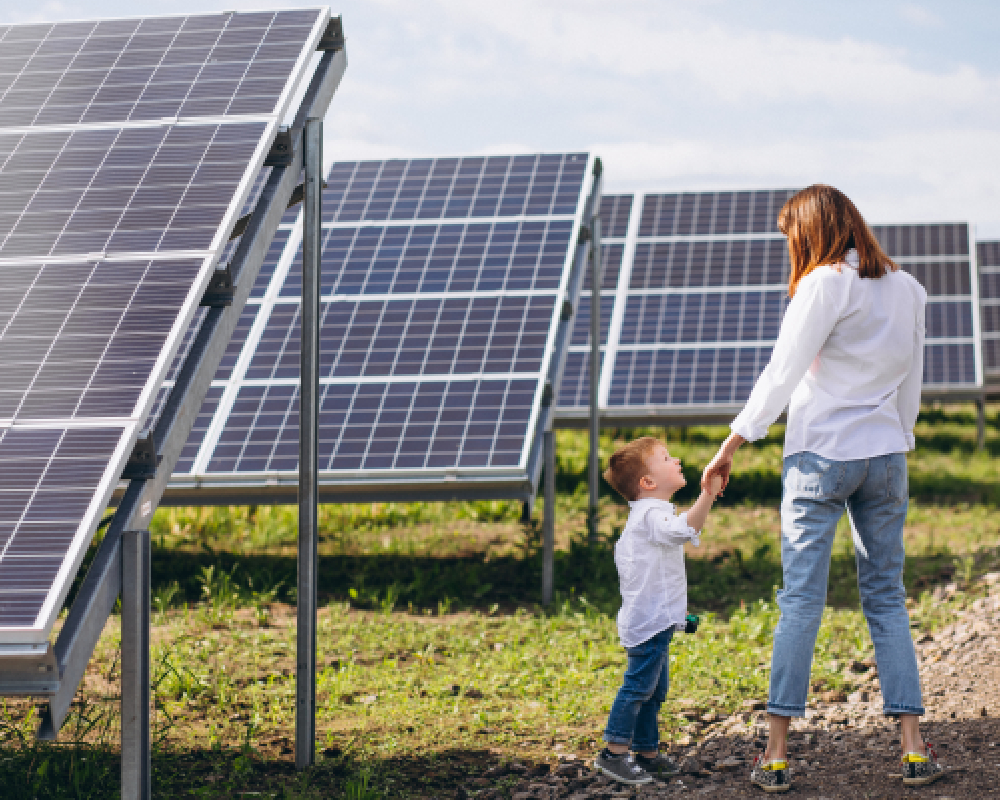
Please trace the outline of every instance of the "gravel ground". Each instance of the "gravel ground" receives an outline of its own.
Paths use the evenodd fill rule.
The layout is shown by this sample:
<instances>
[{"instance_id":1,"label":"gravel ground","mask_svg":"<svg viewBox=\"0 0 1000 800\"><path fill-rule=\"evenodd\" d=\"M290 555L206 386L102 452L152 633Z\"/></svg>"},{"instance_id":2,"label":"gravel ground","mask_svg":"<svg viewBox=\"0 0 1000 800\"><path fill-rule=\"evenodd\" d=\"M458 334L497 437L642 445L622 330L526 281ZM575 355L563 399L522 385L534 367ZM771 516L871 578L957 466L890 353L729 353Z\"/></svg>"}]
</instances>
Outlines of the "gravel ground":
<instances>
[{"instance_id":1,"label":"gravel ground","mask_svg":"<svg viewBox=\"0 0 1000 800\"><path fill-rule=\"evenodd\" d=\"M845 664L861 687L848 698L831 692L807 711L806 718L794 721L790 738L790 757L794 772L792 796L815 799L909 797L966 799L1000 797L1000 656L997 652L1000 627L1000 577L992 576L994 595L977 601L947 628L921 638L917 647L927 712L921 728L946 768L945 776L928 787L904 788L898 773L899 741L896 724L881 714L881 696L874 662ZM498 800L509 792L512 800L647 798L684 796L729 797L765 797L764 792L749 784L749 764L763 746L766 723L764 712L751 708L725 719L704 718L707 724L699 743L672 751L684 770L681 776L634 790L623 788L596 774L587 761L567 755L553 770L548 764L515 764L496 767L457 792L459 800L473 794L480 800Z\"/></svg>"}]
</instances>

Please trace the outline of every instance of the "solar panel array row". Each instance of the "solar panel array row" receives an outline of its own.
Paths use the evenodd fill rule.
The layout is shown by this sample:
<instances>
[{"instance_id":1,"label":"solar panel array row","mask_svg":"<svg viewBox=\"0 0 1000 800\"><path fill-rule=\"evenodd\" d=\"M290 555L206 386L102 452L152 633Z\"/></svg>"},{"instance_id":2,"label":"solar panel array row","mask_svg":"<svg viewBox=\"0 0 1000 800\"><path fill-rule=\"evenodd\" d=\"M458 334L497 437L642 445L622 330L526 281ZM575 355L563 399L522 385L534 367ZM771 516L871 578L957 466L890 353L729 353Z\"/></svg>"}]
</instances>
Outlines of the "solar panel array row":
<instances>
[{"instance_id":1,"label":"solar panel array row","mask_svg":"<svg viewBox=\"0 0 1000 800\"><path fill-rule=\"evenodd\" d=\"M787 284L790 268L786 244L776 225L777 214L792 190L749 192L719 192L645 195L639 205L628 195L603 197L602 229L617 234L604 236L604 252L616 247L622 255L615 281L602 280L602 347L607 352L602 364L600 402L608 418L642 416L657 408L664 417L697 409L733 413L744 403L757 376L766 364L787 303ZM980 386L978 312L967 224L881 225L872 228L889 255L923 285L928 293L924 391L975 391ZM560 415L568 419L586 416L589 393L589 320L579 315L559 396ZM995 362L1000 369L1000 277L997 278L997 305L982 312L996 327ZM621 220L621 209L641 207L641 216L629 225Z\"/></svg>"},{"instance_id":2,"label":"solar panel array row","mask_svg":"<svg viewBox=\"0 0 1000 800\"><path fill-rule=\"evenodd\" d=\"M583 182L586 159L541 154L537 155L347 162L334 164L327 181L323 213L324 221L337 222L521 216L573 216L578 208L579 188Z\"/></svg>"},{"instance_id":3,"label":"solar panel array row","mask_svg":"<svg viewBox=\"0 0 1000 800\"><path fill-rule=\"evenodd\" d=\"M142 425L187 330L231 228L260 169L295 84L303 77L329 16L324 9L241 14L236 13L74 23L0 26L0 263L5 276L0 293L0 465L0 643L44 642Z\"/></svg>"},{"instance_id":4,"label":"solar panel array row","mask_svg":"<svg viewBox=\"0 0 1000 800\"><path fill-rule=\"evenodd\" d=\"M553 338L566 294L590 159L583 154L333 164L324 194L322 248L320 465L322 482L365 481L390 469L428 476L450 471L523 471L553 352ZM230 481L253 483L265 475L293 474L297 466L301 267L301 221L283 225L266 259L249 304L257 310L235 371L219 376L175 473L175 485L191 486L189 474L205 486ZM404 222L415 217L448 221ZM359 219L379 221L359 226Z\"/></svg>"}]
</instances>

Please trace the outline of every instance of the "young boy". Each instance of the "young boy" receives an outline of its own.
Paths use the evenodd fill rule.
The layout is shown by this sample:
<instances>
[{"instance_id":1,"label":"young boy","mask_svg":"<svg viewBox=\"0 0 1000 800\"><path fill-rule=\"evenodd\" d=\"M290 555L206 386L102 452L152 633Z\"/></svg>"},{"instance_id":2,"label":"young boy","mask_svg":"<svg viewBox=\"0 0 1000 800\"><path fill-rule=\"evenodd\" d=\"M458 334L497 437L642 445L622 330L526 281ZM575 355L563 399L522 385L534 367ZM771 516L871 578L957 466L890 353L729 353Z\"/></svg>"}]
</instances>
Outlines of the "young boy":
<instances>
[{"instance_id":1,"label":"young boy","mask_svg":"<svg viewBox=\"0 0 1000 800\"><path fill-rule=\"evenodd\" d=\"M689 511L678 516L669 499L686 484L679 459L672 457L661 442L651 437L641 437L612 454L604 478L630 503L630 513L624 530L615 548L615 561L619 573L622 605L617 618L620 640L628 655L627 672L612 708L604 735L607 745L595 758L595 768L611 778L629 784L644 784L652 780L651 773L676 771L673 761L659 752L658 713L667 693L669 681L669 644L675 630L685 628L687 599L683 546L688 541L698 546L700 531L722 485L721 478L714 478L710 492L703 491Z\"/></svg>"}]
</instances>

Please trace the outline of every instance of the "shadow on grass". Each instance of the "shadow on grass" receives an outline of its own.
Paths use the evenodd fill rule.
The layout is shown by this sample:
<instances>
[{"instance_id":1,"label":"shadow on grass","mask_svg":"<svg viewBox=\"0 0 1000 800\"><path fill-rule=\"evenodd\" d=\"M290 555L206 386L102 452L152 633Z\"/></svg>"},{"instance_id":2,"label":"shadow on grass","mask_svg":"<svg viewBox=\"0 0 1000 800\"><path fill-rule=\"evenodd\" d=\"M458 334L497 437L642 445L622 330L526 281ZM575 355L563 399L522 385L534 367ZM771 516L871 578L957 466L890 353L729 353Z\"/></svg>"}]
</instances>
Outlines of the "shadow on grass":
<instances>
[{"instance_id":1,"label":"shadow on grass","mask_svg":"<svg viewBox=\"0 0 1000 800\"><path fill-rule=\"evenodd\" d=\"M495 603L505 610L540 603L541 557L534 547L520 554L485 559L481 556L441 557L386 555L329 555L320 558L319 593L322 600L350 601L354 606L376 609L428 609L438 613L467 608L487 609ZM733 548L709 558L687 558L689 605L695 611L712 611L725 615L741 603L770 598L781 581L780 555L773 544L764 541L751 552ZM235 584L249 596L249 588L282 584L278 599L293 600L287 589L295 585L295 558L290 556L238 556L227 553L194 553L154 549L152 560L153 594L176 581L180 590L172 602L195 601L204 598L198 576L207 565L231 573ZM615 613L619 602L618 578L611 544L605 541L593 547L575 541L569 550L555 553L555 584L557 599L582 596L605 613ZM946 552L908 556L905 577L910 595L917 596L927 587L950 579L955 571L955 558ZM836 553L831 562L828 600L832 605L857 607L858 599L854 556Z\"/></svg>"},{"instance_id":2,"label":"shadow on grass","mask_svg":"<svg viewBox=\"0 0 1000 800\"><path fill-rule=\"evenodd\" d=\"M551 756L525 753L519 744L490 742L490 747L425 749L415 753L360 759L333 747L319 753L316 766L297 774L289 753L279 758L253 750L194 748L154 752L152 763L153 796L231 798L257 796L286 800L351 797L366 800L396 795L463 799L471 789L498 800L556 767L562 783L551 786L551 797L565 797L597 787L589 762L593 746L577 751L577 760L555 765ZM892 729L851 728L835 731L810 727L790 733L789 754L798 764L800 759L823 766L795 770L796 791L834 798L858 797L858 785L864 785L866 797L903 797L905 792L897 776L898 740ZM111 748L47 745L12 748L0 746L0 795L6 800L51 800L119 797L119 754ZM948 771L935 787L955 798L993 797L1000 771L990 754L1000 727L993 718L925 722L924 734L932 738ZM708 764L735 756L743 766L735 771L706 771L678 776L686 789L742 797L758 796L747 780L748 766L765 741L749 729L743 734L714 737L708 744L695 746L701 759ZM678 758L690 749L673 747L672 752ZM512 770L511 758L520 763Z\"/></svg>"},{"instance_id":3,"label":"shadow on grass","mask_svg":"<svg viewBox=\"0 0 1000 800\"><path fill-rule=\"evenodd\" d=\"M192 797L223 798L261 796L278 800L308 800L349 796L369 800L384 796L389 780L395 789L418 790L434 793L447 792L450 796L474 774L481 773L499 760L487 749L449 749L418 757L394 757L361 763L332 747L319 754L315 765L303 772L296 771L291 753L279 757L250 748L190 748L153 751L151 762L152 796L162 798ZM107 800L121 796L120 751L115 747L80 744L42 744L13 746L0 744L0 797L7 800Z\"/></svg>"}]
</instances>

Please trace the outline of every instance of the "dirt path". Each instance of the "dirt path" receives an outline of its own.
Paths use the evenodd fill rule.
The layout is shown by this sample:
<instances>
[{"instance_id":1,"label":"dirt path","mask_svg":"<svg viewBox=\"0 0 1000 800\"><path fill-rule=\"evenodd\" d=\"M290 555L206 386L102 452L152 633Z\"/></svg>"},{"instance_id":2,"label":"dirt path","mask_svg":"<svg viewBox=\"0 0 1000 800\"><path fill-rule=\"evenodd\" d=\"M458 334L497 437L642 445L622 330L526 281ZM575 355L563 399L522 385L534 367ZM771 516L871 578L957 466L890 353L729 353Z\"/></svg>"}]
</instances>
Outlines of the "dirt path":
<instances>
[{"instance_id":1,"label":"dirt path","mask_svg":"<svg viewBox=\"0 0 1000 800\"><path fill-rule=\"evenodd\" d=\"M898 775L899 743L896 724L882 716L876 671L870 663L846 666L862 678L862 687L849 698L834 698L810 708L805 719L795 721L790 739L790 756L795 774L791 796L811 799L920 797L959 800L1000 797L1000 594L1000 583L991 597L977 601L948 627L920 640L918 649L927 714L923 724L924 734L948 769L944 777L932 785L916 789L904 788ZM467 788L484 800L501 797L493 781L518 779L511 792L513 800L548 800L563 797L579 800L599 798L698 796L732 798L767 796L748 782L749 763L764 744L765 716L762 711L746 711L710 725L698 747L678 748L674 753L686 771L679 778L630 791L621 789L595 774L583 758L566 760L548 774L504 770Z\"/></svg>"}]
</instances>

